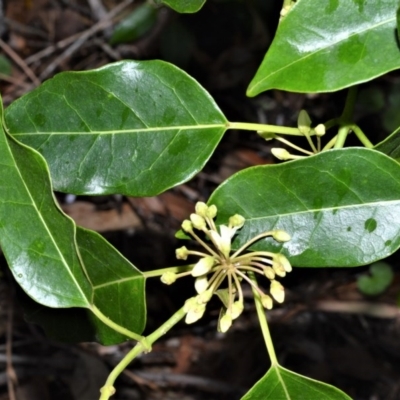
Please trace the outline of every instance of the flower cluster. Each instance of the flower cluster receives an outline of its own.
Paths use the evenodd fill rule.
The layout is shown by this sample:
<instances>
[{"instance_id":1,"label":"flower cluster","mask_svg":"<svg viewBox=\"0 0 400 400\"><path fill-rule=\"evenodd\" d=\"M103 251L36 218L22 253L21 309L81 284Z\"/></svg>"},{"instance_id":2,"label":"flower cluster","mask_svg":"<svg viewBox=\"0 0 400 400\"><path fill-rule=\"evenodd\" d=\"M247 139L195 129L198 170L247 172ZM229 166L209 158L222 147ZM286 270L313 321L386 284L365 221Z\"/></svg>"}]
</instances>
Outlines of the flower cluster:
<instances>
[{"instance_id":1,"label":"flower cluster","mask_svg":"<svg viewBox=\"0 0 400 400\"><path fill-rule=\"evenodd\" d=\"M230 217L228 225L220 225L218 230L214 222L218 210L215 205L208 206L202 202L197 202L195 210L196 212L190 215L190 220L185 220L182 224L182 230L189 234L205 249L207 253L189 250L184 246L176 250L176 255L178 259L186 260L189 255L200 256L199 261L187 272L178 273L167 272L162 275L161 280L167 284L173 284L178 277L190 274L195 278L195 288L198 295L187 300L185 304L186 318L186 323L190 324L200 319L204 313L208 302L214 294L218 295L224 305L219 321L219 331L226 332L232 324L232 321L242 313L244 307L243 294L241 283L246 280L259 295L263 306L268 309L273 308L273 299L279 303L284 301L284 287L275 278L284 276L293 269L287 259L283 254L263 251L244 252L249 246L264 237L270 236L277 241L284 242L290 240L289 234L282 230L275 230L263 233L254 237L232 254L231 247L231 242L238 229L242 228L245 222L245 218L237 214ZM251 273L258 273L270 280L270 295L263 292L251 277ZM203 232L209 240L210 245L200 238L195 231L195 229ZM227 279L227 288L221 289L221 284Z\"/></svg>"}]
</instances>

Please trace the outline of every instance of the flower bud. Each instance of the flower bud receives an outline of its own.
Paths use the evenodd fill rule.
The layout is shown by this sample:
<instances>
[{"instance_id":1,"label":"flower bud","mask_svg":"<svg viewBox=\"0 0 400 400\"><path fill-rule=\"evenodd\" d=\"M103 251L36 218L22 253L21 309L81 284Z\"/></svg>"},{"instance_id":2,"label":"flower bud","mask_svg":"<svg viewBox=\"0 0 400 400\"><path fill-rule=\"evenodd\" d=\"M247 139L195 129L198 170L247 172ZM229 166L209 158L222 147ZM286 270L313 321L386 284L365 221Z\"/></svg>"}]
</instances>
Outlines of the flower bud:
<instances>
[{"instance_id":1,"label":"flower bud","mask_svg":"<svg viewBox=\"0 0 400 400\"><path fill-rule=\"evenodd\" d=\"M186 260L189 254L189 253L188 249L184 246L183 246L180 248L176 249L175 254L176 252L176 258L179 259Z\"/></svg>"},{"instance_id":2,"label":"flower bud","mask_svg":"<svg viewBox=\"0 0 400 400\"><path fill-rule=\"evenodd\" d=\"M274 156L279 159L285 161L291 159L291 155L290 154L286 149L282 148L271 148L271 151Z\"/></svg>"},{"instance_id":3,"label":"flower bud","mask_svg":"<svg viewBox=\"0 0 400 400\"><path fill-rule=\"evenodd\" d=\"M285 295L284 291L284 287L278 281L274 280L272 282L271 280L270 291L270 292L273 298L279 303L283 303Z\"/></svg>"},{"instance_id":4,"label":"flower bud","mask_svg":"<svg viewBox=\"0 0 400 400\"><path fill-rule=\"evenodd\" d=\"M206 308L206 304L200 304L196 303L190 307L186 315L185 321L187 324L191 324L199 320L204 314Z\"/></svg>"},{"instance_id":5,"label":"flower bud","mask_svg":"<svg viewBox=\"0 0 400 400\"><path fill-rule=\"evenodd\" d=\"M268 295L267 294L263 294L261 297L261 302L264 308L271 310L273 306L273 302L272 298Z\"/></svg>"},{"instance_id":6,"label":"flower bud","mask_svg":"<svg viewBox=\"0 0 400 400\"><path fill-rule=\"evenodd\" d=\"M276 230L272 232L272 235L275 240L279 242L286 242L290 240L291 238L291 237L286 231L282 230Z\"/></svg>"},{"instance_id":7,"label":"flower bud","mask_svg":"<svg viewBox=\"0 0 400 400\"><path fill-rule=\"evenodd\" d=\"M290 272L292 271L292 267L289 261L283 254L279 253L275 255L274 259L282 265L285 271L289 273Z\"/></svg>"},{"instance_id":8,"label":"flower bud","mask_svg":"<svg viewBox=\"0 0 400 400\"><path fill-rule=\"evenodd\" d=\"M298 117L298 127L299 131L303 134L307 134L310 132L311 128L311 120L306 110L301 110Z\"/></svg>"},{"instance_id":9,"label":"flower bud","mask_svg":"<svg viewBox=\"0 0 400 400\"><path fill-rule=\"evenodd\" d=\"M207 289L207 290L197 296L197 302L201 304L207 303L212 298L213 294L213 293L212 289Z\"/></svg>"},{"instance_id":10,"label":"flower bud","mask_svg":"<svg viewBox=\"0 0 400 400\"><path fill-rule=\"evenodd\" d=\"M197 301L197 296L195 297L193 297L186 300L184 304L184 310L186 313L192 308L196 305Z\"/></svg>"},{"instance_id":11,"label":"flower bud","mask_svg":"<svg viewBox=\"0 0 400 400\"><path fill-rule=\"evenodd\" d=\"M195 206L195 208L196 214L202 217L206 217L207 216L208 206L203 202L197 202Z\"/></svg>"},{"instance_id":12,"label":"flower bud","mask_svg":"<svg viewBox=\"0 0 400 400\"><path fill-rule=\"evenodd\" d=\"M245 218L242 216L238 214L234 214L236 215L230 217L229 220L229 226L232 227L239 229L243 226L245 222Z\"/></svg>"},{"instance_id":13,"label":"flower bud","mask_svg":"<svg viewBox=\"0 0 400 400\"><path fill-rule=\"evenodd\" d=\"M266 267L265 267L263 271L264 271L264 275L270 280L273 280L275 277L275 273L273 268L268 266Z\"/></svg>"},{"instance_id":14,"label":"flower bud","mask_svg":"<svg viewBox=\"0 0 400 400\"><path fill-rule=\"evenodd\" d=\"M198 277L195 281L195 289L198 294L200 294L206 291L208 287L208 280L206 276L201 276L203 277Z\"/></svg>"},{"instance_id":15,"label":"flower bud","mask_svg":"<svg viewBox=\"0 0 400 400\"><path fill-rule=\"evenodd\" d=\"M273 269L276 275L280 277L284 277L286 276L286 272L282 264L279 262L275 260L274 259L272 266Z\"/></svg>"},{"instance_id":16,"label":"flower bud","mask_svg":"<svg viewBox=\"0 0 400 400\"><path fill-rule=\"evenodd\" d=\"M191 222L192 221L186 220L184 220L181 226L183 230L184 231L190 233L193 231L193 226Z\"/></svg>"},{"instance_id":17,"label":"flower bud","mask_svg":"<svg viewBox=\"0 0 400 400\"><path fill-rule=\"evenodd\" d=\"M230 311L228 308L227 313L228 314L231 316L232 320L238 318L243 311L244 307L243 302L237 301L235 301L232 305Z\"/></svg>"},{"instance_id":18,"label":"flower bud","mask_svg":"<svg viewBox=\"0 0 400 400\"><path fill-rule=\"evenodd\" d=\"M318 124L314 129L316 136L322 137L321 136L325 135L326 131L326 129L325 125L321 124Z\"/></svg>"},{"instance_id":19,"label":"flower bud","mask_svg":"<svg viewBox=\"0 0 400 400\"><path fill-rule=\"evenodd\" d=\"M232 318L229 314L225 313L219 320L219 324L218 328L219 332L225 333L231 327L232 323Z\"/></svg>"},{"instance_id":20,"label":"flower bud","mask_svg":"<svg viewBox=\"0 0 400 400\"><path fill-rule=\"evenodd\" d=\"M206 223L205 219L201 216L197 214L192 213L190 216L190 219L194 227L195 228L201 230L205 229L206 227Z\"/></svg>"},{"instance_id":21,"label":"flower bud","mask_svg":"<svg viewBox=\"0 0 400 400\"><path fill-rule=\"evenodd\" d=\"M167 285L171 285L172 284L176 281L177 277L177 276L174 272L168 271L170 272L165 272L161 277L161 282Z\"/></svg>"},{"instance_id":22,"label":"flower bud","mask_svg":"<svg viewBox=\"0 0 400 400\"><path fill-rule=\"evenodd\" d=\"M207 274L212 268L214 266L215 262L214 258L211 256L208 256L201 258L195 265L191 272L192 276L197 277Z\"/></svg>"},{"instance_id":23,"label":"flower bud","mask_svg":"<svg viewBox=\"0 0 400 400\"><path fill-rule=\"evenodd\" d=\"M212 218L210 219L214 219L216 217L217 213L217 207L214 205L210 205L208 208L207 213L207 217Z\"/></svg>"}]
</instances>

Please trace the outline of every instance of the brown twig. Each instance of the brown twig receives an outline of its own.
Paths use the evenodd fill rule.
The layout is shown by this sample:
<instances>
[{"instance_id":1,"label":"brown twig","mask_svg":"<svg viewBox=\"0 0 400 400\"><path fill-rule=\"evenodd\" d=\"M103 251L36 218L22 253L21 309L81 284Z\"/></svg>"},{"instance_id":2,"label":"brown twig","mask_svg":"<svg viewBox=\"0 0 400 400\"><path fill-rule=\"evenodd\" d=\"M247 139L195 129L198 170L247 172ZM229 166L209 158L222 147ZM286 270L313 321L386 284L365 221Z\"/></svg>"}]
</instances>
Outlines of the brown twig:
<instances>
[{"instance_id":1,"label":"brown twig","mask_svg":"<svg viewBox=\"0 0 400 400\"><path fill-rule=\"evenodd\" d=\"M68 48L45 68L40 75L40 77L42 80L47 78L65 59L69 57L82 46L82 44L98 31L112 24L112 19L125 8L135 0L125 0L120 4L113 9L100 21L85 31L84 31L77 35L73 35L73 40L72 37L68 38L63 41L65 46L72 42L73 42ZM50 46L53 51L58 48L59 43L55 46ZM28 59L26 61L28 64Z\"/></svg>"},{"instance_id":2,"label":"brown twig","mask_svg":"<svg viewBox=\"0 0 400 400\"><path fill-rule=\"evenodd\" d=\"M40 81L36 76L32 70L20 56L7 44L1 39L0 40L0 47L24 72L31 80L36 86L40 86Z\"/></svg>"}]
</instances>

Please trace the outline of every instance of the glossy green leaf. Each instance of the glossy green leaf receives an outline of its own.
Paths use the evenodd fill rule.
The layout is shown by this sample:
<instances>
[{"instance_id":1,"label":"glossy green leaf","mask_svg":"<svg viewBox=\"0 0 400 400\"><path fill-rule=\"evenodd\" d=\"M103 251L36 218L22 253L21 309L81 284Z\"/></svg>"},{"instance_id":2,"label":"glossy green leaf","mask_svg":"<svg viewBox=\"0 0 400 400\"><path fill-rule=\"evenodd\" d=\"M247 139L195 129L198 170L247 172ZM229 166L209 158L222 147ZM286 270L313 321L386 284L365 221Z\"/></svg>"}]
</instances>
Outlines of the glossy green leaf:
<instances>
[{"instance_id":1,"label":"glossy green leaf","mask_svg":"<svg viewBox=\"0 0 400 400\"><path fill-rule=\"evenodd\" d=\"M113 321L136 333L143 331L145 320L144 289L144 280L143 275L96 233L79 228L77 234L74 222L59 209L54 200L48 169L42 156L34 150L22 145L6 135L1 126L0 135L0 158L1 162L0 195L0 244L14 277L27 294L38 303L55 308L81 307L90 309L93 304ZM117 336L107 328L106 333L102 325L94 318L100 338L105 338L109 341L125 340L125 337ZM79 245L80 257L77 250L76 239ZM130 302L126 302L129 294Z\"/></svg>"},{"instance_id":2,"label":"glossy green leaf","mask_svg":"<svg viewBox=\"0 0 400 400\"><path fill-rule=\"evenodd\" d=\"M383 153L389 156L394 159L398 162L400 162L400 128L396 130L389 136L383 141L377 144L374 148L374 149Z\"/></svg>"},{"instance_id":3,"label":"glossy green leaf","mask_svg":"<svg viewBox=\"0 0 400 400\"><path fill-rule=\"evenodd\" d=\"M144 330L146 319L145 288L145 279L142 273L138 270L101 236L95 232L78 227L77 232L77 240L80 254L82 258L87 275L93 289L92 303L116 323L136 333L140 333ZM96 331L100 341L105 344L119 343L128 338L112 330L93 316L92 322L96 327Z\"/></svg>"},{"instance_id":4,"label":"glossy green leaf","mask_svg":"<svg viewBox=\"0 0 400 400\"><path fill-rule=\"evenodd\" d=\"M360 276L357 280L357 285L359 290L363 293L367 295L376 295L380 294L386 290L392 282L394 275L392 269L390 265L384 262L380 261L375 263L370 266L369 274L364 274Z\"/></svg>"},{"instance_id":5,"label":"glossy green leaf","mask_svg":"<svg viewBox=\"0 0 400 400\"><path fill-rule=\"evenodd\" d=\"M321 267L347 267L367 264L392 254L400 245L400 165L388 157L376 151L363 148L347 148L338 150L330 150L308 158L277 165L258 166L244 170L234 175L217 188L209 200L209 204L215 204L218 208L218 223L226 223L229 217L237 213L242 215L247 219L245 225L239 232L233 246L237 248L259 233L275 229L283 229L291 235L291 240L281 245L270 238L259 241L251 248L276 252L281 251L288 256L294 266Z\"/></svg>"},{"instance_id":6,"label":"glossy green leaf","mask_svg":"<svg viewBox=\"0 0 400 400\"><path fill-rule=\"evenodd\" d=\"M297 92L322 92L338 90L358 83L367 81L400 67L400 51L395 32L398 0L362 1L321 0L316 3L308 0L299 0L280 23L275 37L260 67L248 88L248 95L253 96L273 88Z\"/></svg>"},{"instance_id":7,"label":"glossy green leaf","mask_svg":"<svg viewBox=\"0 0 400 400\"><path fill-rule=\"evenodd\" d=\"M351 400L351 398L343 392L332 386L303 376L288 370L280 366L271 366L266 375L258 381L241 400L301 400L305 399L326 400Z\"/></svg>"},{"instance_id":8,"label":"glossy green leaf","mask_svg":"<svg viewBox=\"0 0 400 400\"><path fill-rule=\"evenodd\" d=\"M16 139L38 150L45 158L49 166L55 190L79 194L94 194L117 193L138 196L152 196L189 179L201 170L225 132L227 121L211 97L197 82L176 67L161 61L148 61L144 62L122 61L93 71L61 73L38 88L11 104L6 111L6 122L10 132Z\"/></svg>"},{"instance_id":9,"label":"glossy green leaf","mask_svg":"<svg viewBox=\"0 0 400 400\"><path fill-rule=\"evenodd\" d=\"M0 165L1 169L0 180L0 244L13 274L18 283L35 301L50 307L89 307L91 291L90 285L81 267L75 245L75 226L72 220L64 215L55 204L46 163L40 154L6 136L2 127L0 127Z\"/></svg>"},{"instance_id":10,"label":"glossy green leaf","mask_svg":"<svg viewBox=\"0 0 400 400\"><path fill-rule=\"evenodd\" d=\"M161 0L162 2L163 3L167 5L171 8L180 13L194 13L200 10L204 4L206 0Z\"/></svg>"},{"instance_id":11,"label":"glossy green leaf","mask_svg":"<svg viewBox=\"0 0 400 400\"><path fill-rule=\"evenodd\" d=\"M154 6L150 4L145 3L140 5L134 10L116 26L110 40L110 44L115 44L133 41L139 38L149 31L155 24L157 12Z\"/></svg>"}]
</instances>

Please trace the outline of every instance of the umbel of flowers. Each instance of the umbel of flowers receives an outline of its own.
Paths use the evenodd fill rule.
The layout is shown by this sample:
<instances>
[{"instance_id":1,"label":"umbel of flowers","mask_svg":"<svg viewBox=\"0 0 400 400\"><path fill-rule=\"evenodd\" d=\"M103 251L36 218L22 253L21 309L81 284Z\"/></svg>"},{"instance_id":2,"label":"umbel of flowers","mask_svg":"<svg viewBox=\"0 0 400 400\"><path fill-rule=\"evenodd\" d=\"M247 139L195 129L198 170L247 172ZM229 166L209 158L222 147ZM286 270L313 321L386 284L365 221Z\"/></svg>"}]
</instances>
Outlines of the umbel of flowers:
<instances>
[{"instance_id":1,"label":"umbel of flowers","mask_svg":"<svg viewBox=\"0 0 400 400\"><path fill-rule=\"evenodd\" d=\"M176 250L176 255L178 259L186 260L189 255L199 256L200 258L190 271L179 273L167 272L162 275L161 280L166 284L172 284L177 278L190 274L195 278L195 288L198 295L187 300L185 304L186 318L186 323L193 323L202 317L206 309L206 305L214 294L218 294L224 305L220 317L218 327L219 331L226 332L232 324L232 321L242 313L244 307L242 283L247 282L257 291L264 307L270 310L273 306L273 299L279 303L283 302L285 297L284 288L275 277L284 277L292 268L287 258L283 254L264 251L245 252L249 246L264 237L270 236L277 241L284 242L290 240L289 234L282 230L274 230L260 234L251 239L235 252L231 252L231 241L235 234L245 224L245 218L237 214L229 218L229 225L220 225L218 230L214 222L218 208L214 205L208 206L202 202L198 202L195 208L196 212L190 215L190 220L185 220L182 224L182 229L189 234L204 248L205 252L189 250L184 246ZM269 295L263 292L249 276L249 272L260 274L267 278L270 282ZM202 231L209 239L208 243L200 238L195 230ZM221 290L221 286L224 281L227 282Z\"/></svg>"}]
</instances>

